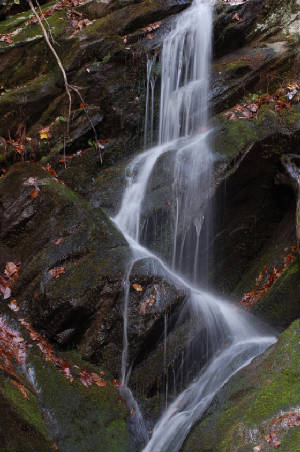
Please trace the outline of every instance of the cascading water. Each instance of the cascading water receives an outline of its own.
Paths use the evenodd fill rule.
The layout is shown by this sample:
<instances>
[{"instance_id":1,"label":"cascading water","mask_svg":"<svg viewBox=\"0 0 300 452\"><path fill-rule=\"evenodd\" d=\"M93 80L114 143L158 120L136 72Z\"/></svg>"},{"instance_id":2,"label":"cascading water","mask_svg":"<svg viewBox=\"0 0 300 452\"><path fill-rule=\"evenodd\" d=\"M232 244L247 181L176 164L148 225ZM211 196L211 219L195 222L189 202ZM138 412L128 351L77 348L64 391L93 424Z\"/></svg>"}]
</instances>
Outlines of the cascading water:
<instances>
[{"instance_id":1,"label":"cascading water","mask_svg":"<svg viewBox=\"0 0 300 452\"><path fill-rule=\"evenodd\" d=\"M153 68L156 62L157 54L147 59L147 74L146 97L146 106L144 128L144 147L146 148L153 145L154 137L154 109L155 89L156 77L153 72Z\"/></svg>"},{"instance_id":2,"label":"cascading water","mask_svg":"<svg viewBox=\"0 0 300 452\"><path fill-rule=\"evenodd\" d=\"M156 257L141 245L141 210L147 199L147 188L154 168L162 154L175 153L174 179L173 186L174 195L173 226L173 249L168 261L172 269L160 259L156 258L174 281L178 281L189 290L191 318L197 323L205 326L206 366L200 370L192 383L168 406L155 427L151 438L143 450L151 452L177 452L191 427L201 416L217 392L232 375L276 340L273 336L263 336L249 321L245 313L199 288L199 265L198 256L200 244L200 235L204 220L208 214L213 160L209 145L208 114L208 99L212 17L212 7L209 0L194 0L193 5L179 17L175 26L164 42L161 61L162 69L159 138L158 145L144 152L135 158L127 169L129 175L120 210L113 220L127 239L133 252L133 262L140 257ZM122 375L123 389L127 394L131 407L135 400L127 386L130 374L128 361L127 318L129 273L126 280L124 319L124 347L122 359ZM146 435L140 411L138 411L138 422L142 430L141 436L145 445ZM165 319L165 347L167 347L167 319ZM148 63L148 82L151 74L151 63ZM149 110L147 110L145 125L149 124ZM149 85L147 91L147 108L149 108Z\"/></svg>"}]
</instances>

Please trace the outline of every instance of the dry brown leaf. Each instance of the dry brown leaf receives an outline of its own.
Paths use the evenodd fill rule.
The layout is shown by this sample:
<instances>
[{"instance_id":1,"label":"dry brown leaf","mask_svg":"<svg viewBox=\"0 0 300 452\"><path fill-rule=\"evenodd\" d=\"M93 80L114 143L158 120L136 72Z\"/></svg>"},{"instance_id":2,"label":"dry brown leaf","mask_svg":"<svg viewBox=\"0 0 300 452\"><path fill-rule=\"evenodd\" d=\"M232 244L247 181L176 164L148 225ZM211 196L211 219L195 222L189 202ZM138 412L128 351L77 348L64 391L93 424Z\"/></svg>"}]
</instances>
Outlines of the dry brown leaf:
<instances>
[{"instance_id":1,"label":"dry brown leaf","mask_svg":"<svg viewBox=\"0 0 300 452\"><path fill-rule=\"evenodd\" d=\"M14 298L8 305L11 310L17 312L19 311L19 307L16 300Z\"/></svg>"},{"instance_id":2,"label":"dry brown leaf","mask_svg":"<svg viewBox=\"0 0 300 452\"><path fill-rule=\"evenodd\" d=\"M262 448L262 445L257 445L259 446L255 446L253 449L253 452L261 452Z\"/></svg>"},{"instance_id":3,"label":"dry brown leaf","mask_svg":"<svg viewBox=\"0 0 300 452\"><path fill-rule=\"evenodd\" d=\"M61 266L57 267L55 267L49 270L48 272L53 280L54 277L55 279L59 277L61 274L65 273L65 268Z\"/></svg>"},{"instance_id":4,"label":"dry brown leaf","mask_svg":"<svg viewBox=\"0 0 300 452\"><path fill-rule=\"evenodd\" d=\"M31 191L30 195L31 199L33 199L37 198L37 197L39 194L40 190L36 187Z\"/></svg>"},{"instance_id":5,"label":"dry brown leaf","mask_svg":"<svg viewBox=\"0 0 300 452\"><path fill-rule=\"evenodd\" d=\"M144 291L143 290L143 289L141 285L137 283L133 283L135 284L132 284L132 287L138 292Z\"/></svg>"},{"instance_id":6,"label":"dry brown leaf","mask_svg":"<svg viewBox=\"0 0 300 452\"><path fill-rule=\"evenodd\" d=\"M94 383L98 386L102 387L106 386L107 383L105 381L101 380L99 381L97 381Z\"/></svg>"}]
</instances>

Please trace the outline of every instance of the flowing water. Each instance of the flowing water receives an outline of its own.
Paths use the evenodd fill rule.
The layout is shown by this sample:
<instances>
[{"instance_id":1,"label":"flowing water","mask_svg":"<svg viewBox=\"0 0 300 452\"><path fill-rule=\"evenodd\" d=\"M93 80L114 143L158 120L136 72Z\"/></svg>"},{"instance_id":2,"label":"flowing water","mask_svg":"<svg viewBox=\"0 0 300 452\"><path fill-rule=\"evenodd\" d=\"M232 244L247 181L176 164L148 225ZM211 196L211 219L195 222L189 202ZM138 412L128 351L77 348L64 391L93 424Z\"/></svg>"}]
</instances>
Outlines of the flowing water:
<instances>
[{"instance_id":1,"label":"flowing water","mask_svg":"<svg viewBox=\"0 0 300 452\"><path fill-rule=\"evenodd\" d=\"M138 155L127 168L127 183L120 210L113 220L127 239L132 249L133 258L125 281L124 324L124 347L122 357L122 390L128 404L136 410L137 433L145 445L144 452L175 452L179 450L192 425L199 419L218 391L231 376L274 342L275 338L261 333L243 312L199 287L199 275L203 270L199 265L200 236L204 221L208 219L213 160L209 145L208 108L209 73L212 27L212 6L209 0L194 0L193 5L180 15L173 29L164 41L161 59L162 73L158 145ZM185 286L190 293L189 306L191 316L195 322L206 326L205 346L207 350L206 363L186 389L181 392L169 406L166 393L166 408L156 425L149 441L141 413L128 386L130 373L127 332L130 274L133 263L138 259L145 256L157 259L169 277ZM174 196L172 222L173 240L171 256L164 262L141 244L141 218L143 205L147 200L147 189L154 169L162 155L174 154L174 180L172 189ZM148 76L145 127L150 127L150 139L145 131L145 145L153 139L153 89L151 83L151 76L154 60L149 60L147 70ZM164 324L164 338L166 351L168 327L166 316Z\"/></svg>"}]
</instances>

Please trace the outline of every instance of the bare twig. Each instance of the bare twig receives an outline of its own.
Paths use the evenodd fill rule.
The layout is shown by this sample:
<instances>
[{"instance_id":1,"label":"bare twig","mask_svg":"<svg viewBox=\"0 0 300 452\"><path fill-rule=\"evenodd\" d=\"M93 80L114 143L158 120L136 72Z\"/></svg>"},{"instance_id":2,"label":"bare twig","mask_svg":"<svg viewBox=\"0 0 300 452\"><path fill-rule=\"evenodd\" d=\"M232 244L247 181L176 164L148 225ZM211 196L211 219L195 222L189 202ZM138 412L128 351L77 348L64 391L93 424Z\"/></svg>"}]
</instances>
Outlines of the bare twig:
<instances>
[{"instance_id":1,"label":"bare twig","mask_svg":"<svg viewBox=\"0 0 300 452\"><path fill-rule=\"evenodd\" d=\"M33 13L36 17L41 28L46 42L51 51L54 56L61 71L63 76L65 87L66 92L69 100L68 112L67 125L67 135L69 135L69 128L71 112L72 101L70 89L66 73L62 63L61 60L57 54L57 53L50 41L46 30L38 14L35 9L34 4L33 6L32 0L27 0L28 3Z\"/></svg>"},{"instance_id":2,"label":"bare twig","mask_svg":"<svg viewBox=\"0 0 300 452\"><path fill-rule=\"evenodd\" d=\"M51 40L53 44L57 44L57 42L55 41L53 36L52 33L50 25L47 19L43 14L43 12L41 8L40 4L38 0L35 0L35 2L40 12L41 16L45 17L44 18L44 20L47 25L49 35Z\"/></svg>"},{"instance_id":3,"label":"bare twig","mask_svg":"<svg viewBox=\"0 0 300 452\"><path fill-rule=\"evenodd\" d=\"M83 98L80 92L76 86L72 85L70 85L71 89L78 95L81 101L82 105L82 107L86 115L89 122L94 133L95 138L99 153L99 158L102 165L103 162L102 155L96 130L92 121L90 117Z\"/></svg>"},{"instance_id":4,"label":"bare twig","mask_svg":"<svg viewBox=\"0 0 300 452\"><path fill-rule=\"evenodd\" d=\"M83 99L82 96L77 87L70 85L67 78L66 72L62 63L62 62L53 46L50 41L47 31L44 26L41 19L36 10L31 0L27 0L28 3L40 26L44 36L46 42L48 46L55 58L60 69L62 73L66 92L69 100L68 105L67 128L66 135L69 136L70 126L71 111L72 103L71 90L73 90L79 97L82 103L84 111L91 125L95 138L99 153L100 162L102 163L102 158L101 149L98 140L97 134L94 126L90 118ZM65 148L65 137L64 140L64 161L66 167Z\"/></svg>"}]
</instances>

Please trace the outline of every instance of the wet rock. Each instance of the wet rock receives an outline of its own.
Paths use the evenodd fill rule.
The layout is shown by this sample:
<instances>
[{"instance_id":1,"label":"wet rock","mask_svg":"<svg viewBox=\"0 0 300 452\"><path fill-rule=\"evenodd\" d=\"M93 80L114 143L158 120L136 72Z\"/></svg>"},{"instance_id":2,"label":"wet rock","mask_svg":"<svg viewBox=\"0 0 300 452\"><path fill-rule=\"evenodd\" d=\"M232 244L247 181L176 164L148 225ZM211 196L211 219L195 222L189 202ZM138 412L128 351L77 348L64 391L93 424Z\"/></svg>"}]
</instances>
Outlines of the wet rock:
<instances>
[{"instance_id":1,"label":"wet rock","mask_svg":"<svg viewBox=\"0 0 300 452\"><path fill-rule=\"evenodd\" d=\"M128 316L127 323L128 351L127 366L134 366L136 361L141 359L145 352L155 347L155 343L159 340L164 323L165 315L172 317L171 328L175 321L187 295L186 289L170 279L161 265L154 259L145 259L135 263L131 271L129 283ZM111 305L108 294L108 301L99 309L95 318L86 332L81 345L84 356L89 359L107 362L110 369L116 375L120 375L120 367L123 344L123 320L124 298L126 287L124 287L123 299L120 299L115 308Z\"/></svg>"},{"instance_id":2,"label":"wet rock","mask_svg":"<svg viewBox=\"0 0 300 452\"><path fill-rule=\"evenodd\" d=\"M286 268L281 276L271 288L253 307L250 311L258 316L274 327L282 329L288 325L293 320L299 316L299 300L300 296L299 283L299 263L297 257L295 261Z\"/></svg>"},{"instance_id":3,"label":"wet rock","mask_svg":"<svg viewBox=\"0 0 300 452\"><path fill-rule=\"evenodd\" d=\"M202 419L192 430L184 444L182 450L187 451L201 450L206 451L217 450L221 452L230 451L241 451L252 452L255 446L262 445L264 451L274 450L274 445L267 442L268 435L272 434L280 440L275 449L284 452L297 449L299 442L299 427L288 425L281 416L286 413L297 412L299 417L299 367L298 363L299 345L299 320L297 320L281 335L277 343L260 356L254 359L252 363L237 373L221 390L214 400Z\"/></svg>"},{"instance_id":4,"label":"wet rock","mask_svg":"<svg viewBox=\"0 0 300 452\"><path fill-rule=\"evenodd\" d=\"M263 4L258 0L252 0L239 5L233 5L235 6L220 4L216 6L216 15L214 23L214 33L215 37L214 44L214 51L217 56L223 55L237 48L242 47L247 43L247 37L251 30L253 29L259 15L263 8Z\"/></svg>"},{"instance_id":5,"label":"wet rock","mask_svg":"<svg viewBox=\"0 0 300 452\"><path fill-rule=\"evenodd\" d=\"M70 124L70 137L66 149L86 147L88 139L95 140L91 124L95 127L100 138L118 139L122 144L121 158L131 153L140 147L143 128L145 85L145 64L150 38L128 45L121 36L134 33L151 23L164 19L188 6L190 0L150 1L137 1L100 3L95 1L87 2L77 8L88 20L94 20L93 24L82 29L80 33L74 35L70 21L66 19L64 10L53 13L48 19L53 35L59 45L58 53L66 70L69 82L79 88L81 95L88 107L89 120L80 106L82 100L72 90L72 120ZM66 117L66 108L67 100L62 77L55 60L45 43L38 25L24 25L30 13L26 12L15 16L10 20L0 24L0 33L13 32L18 26L22 31L14 36L12 44L0 43L1 61L0 135L8 137L7 121L10 123L10 135L15 137L19 125L24 123L29 136L39 139L39 129L51 124L52 132L47 143L40 143L34 154L39 158L43 157L57 162L59 153L63 152L64 144L65 128L52 127L58 117ZM26 111L19 108L20 100ZM113 164L120 157L119 153L113 160ZM112 163L109 158L107 166ZM17 71L12 68L20 67Z\"/></svg>"},{"instance_id":6,"label":"wet rock","mask_svg":"<svg viewBox=\"0 0 300 452\"><path fill-rule=\"evenodd\" d=\"M216 114L225 109L230 109L235 103L239 103L241 98L245 97L245 92L258 92L261 90L266 90L266 84L268 84L267 90L270 91L276 86L275 77L285 77L284 73L286 72L287 68L296 68L299 55L296 49L289 46L287 41L280 41L277 46L272 43L264 42L257 47L256 43L245 47L234 52L229 53L222 57L214 60L212 75L210 98L213 110Z\"/></svg>"},{"instance_id":7,"label":"wet rock","mask_svg":"<svg viewBox=\"0 0 300 452\"><path fill-rule=\"evenodd\" d=\"M113 305L122 292L122 282L130 253L126 242L106 215L99 209L95 210L71 191L52 177L36 164L16 164L1 181L1 240L4 246L10 248L14 258L21 262L20 276L14 287L14 296L18 299L21 311L28 317L35 327L53 341L75 344L79 342L82 335L88 328L95 314L107 301L108 296ZM39 191L35 198L30 195L35 186ZM66 337L66 330L73 330L72 334Z\"/></svg>"},{"instance_id":8,"label":"wet rock","mask_svg":"<svg viewBox=\"0 0 300 452\"><path fill-rule=\"evenodd\" d=\"M277 147L273 139L254 145L235 166L218 188L213 202L219 207L215 212L213 223L214 232L211 244L217 252L210 262L211 284L216 284L218 289L224 294L228 294L233 291L238 298L245 292L251 291L256 279L265 265L278 267L283 261L286 249L295 244L295 197L293 192L288 188L276 185L276 176L281 167L280 155L276 151ZM235 267L234 273L230 270ZM293 147L293 139L291 143Z\"/></svg>"},{"instance_id":9,"label":"wet rock","mask_svg":"<svg viewBox=\"0 0 300 452\"><path fill-rule=\"evenodd\" d=\"M3 415L0 430L3 451L21 450L28 451L49 451L57 449L64 451L78 451L82 450L91 451L122 452L130 449L129 432L127 428L128 412L119 399L118 391L112 383L112 376L103 367L99 368L81 359L77 352L69 352L61 353L53 349L48 343L48 353L62 361L69 372L65 374L55 363L41 352L36 335L32 338L18 320L16 314L10 312L1 301L0 310L10 328L18 332L18 338L24 340L26 353L25 366L18 366L9 354L10 364L8 373L1 367L0 372L0 404ZM101 381L102 387L88 381L83 378L87 373L96 376L97 381ZM28 395L26 399L20 388ZM3 338L0 333L0 343Z\"/></svg>"}]
</instances>

